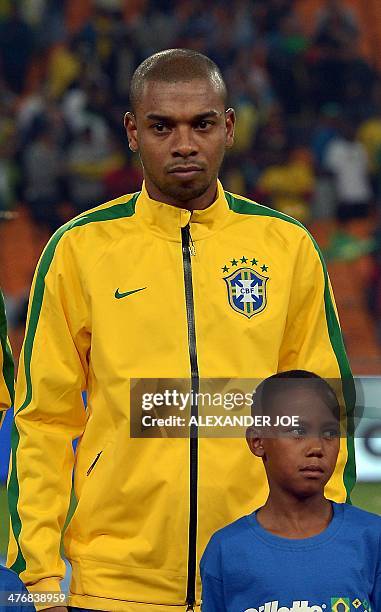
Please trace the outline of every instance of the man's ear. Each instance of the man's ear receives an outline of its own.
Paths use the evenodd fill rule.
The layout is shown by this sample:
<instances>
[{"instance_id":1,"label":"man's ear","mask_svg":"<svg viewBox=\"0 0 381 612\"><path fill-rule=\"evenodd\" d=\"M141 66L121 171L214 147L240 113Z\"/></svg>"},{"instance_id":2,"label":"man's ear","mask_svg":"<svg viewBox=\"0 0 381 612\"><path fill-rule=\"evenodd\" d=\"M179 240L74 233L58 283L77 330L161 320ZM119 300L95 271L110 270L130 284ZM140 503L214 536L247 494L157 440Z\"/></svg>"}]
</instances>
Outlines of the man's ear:
<instances>
[{"instance_id":1,"label":"man's ear","mask_svg":"<svg viewBox=\"0 0 381 612\"><path fill-rule=\"evenodd\" d=\"M235 112L233 108L228 108L225 112L225 117L226 139L226 145L225 143L226 148L230 148L233 146L234 142L235 117Z\"/></svg>"},{"instance_id":2,"label":"man's ear","mask_svg":"<svg viewBox=\"0 0 381 612\"><path fill-rule=\"evenodd\" d=\"M134 152L138 152L137 129L136 118L132 112L128 111L124 117L124 125L127 135L130 150Z\"/></svg>"},{"instance_id":3,"label":"man's ear","mask_svg":"<svg viewBox=\"0 0 381 612\"><path fill-rule=\"evenodd\" d=\"M246 432L246 439L250 450L254 455L258 457L263 458L265 453L263 443L263 438L261 432L258 428L249 427Z\"/></svg>"}]
</instances>

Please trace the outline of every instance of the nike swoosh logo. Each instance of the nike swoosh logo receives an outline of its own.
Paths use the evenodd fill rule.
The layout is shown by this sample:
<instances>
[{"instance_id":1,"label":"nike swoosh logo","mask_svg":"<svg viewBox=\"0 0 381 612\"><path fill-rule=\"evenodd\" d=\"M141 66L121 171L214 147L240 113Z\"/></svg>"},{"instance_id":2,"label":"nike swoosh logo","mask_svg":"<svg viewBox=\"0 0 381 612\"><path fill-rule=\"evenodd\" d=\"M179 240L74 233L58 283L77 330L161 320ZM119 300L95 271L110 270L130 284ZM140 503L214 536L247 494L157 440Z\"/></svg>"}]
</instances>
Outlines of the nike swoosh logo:
<instances>
[{"instance_id":1,"label":"nike swoosh logo","mask_svg":"<svg viewBox=\"0 0 381 612\"><path fill-rule=\"evenodd\" d=\"M147 288L145 287L143 288L135 289L135 290L124 292L123 293L119 292L119 288L115 291L115 295L114 293L116 299L120 299L128 296L135 293L143 290Z\"/></svg>"}]
</instances>

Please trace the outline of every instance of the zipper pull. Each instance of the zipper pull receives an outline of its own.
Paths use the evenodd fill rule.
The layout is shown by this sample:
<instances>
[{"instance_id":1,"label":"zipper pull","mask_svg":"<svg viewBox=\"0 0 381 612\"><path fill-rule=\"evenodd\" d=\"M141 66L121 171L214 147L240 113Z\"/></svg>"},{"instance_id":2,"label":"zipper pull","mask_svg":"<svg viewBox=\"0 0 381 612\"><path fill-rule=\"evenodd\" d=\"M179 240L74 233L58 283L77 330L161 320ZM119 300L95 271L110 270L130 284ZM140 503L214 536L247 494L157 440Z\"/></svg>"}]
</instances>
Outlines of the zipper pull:
<instances>
[{"instance_id":1,"label":"zipper pull","mask_svg":"<svg viewBox=\"0 0 381 612\"><path fill-rule=\"evenodd\" d=\"M192 257L196 255L196 251L194 243L192 237L190 233L190 227L189 222L187 225L182 228L181 232L182 236L183 251L184 255L186 253L186 249L188 249L189 253ZM184 235L185 237L185 242L184 239Z\"/></svg>"},{"instance_id":2,"label":"zipper pull","mask_svg":"<svg viewBox=\"0 0 381 612\"><path fill-rule=\"evenodd\" d=\"M189 251L191 256L196 256L196 251L194 243L191 235L189 230L189 236L190 240Z\"/></svg>"},{"instance_id":3,"label":"zipper pull","mask_svg":"<svg viewBox=\"0 0 381 612\"><path fill-rule=\"evenodd\" d=\"M97 462L103 451L100 451L96 456L92 463L87 471L86 475L89 476L89 475L95 466Z\"/></svg>"},{"instance_id":4,"label":"zipper pull","mask_svg":"<svg viewBox=\"0 0 381 612\"><path fill-rule=\"evenodd\" d=\"M186 607L186 612L194 612L194 605L192 604L188 604L187 609Z\"/></svg>"}]
</instances>

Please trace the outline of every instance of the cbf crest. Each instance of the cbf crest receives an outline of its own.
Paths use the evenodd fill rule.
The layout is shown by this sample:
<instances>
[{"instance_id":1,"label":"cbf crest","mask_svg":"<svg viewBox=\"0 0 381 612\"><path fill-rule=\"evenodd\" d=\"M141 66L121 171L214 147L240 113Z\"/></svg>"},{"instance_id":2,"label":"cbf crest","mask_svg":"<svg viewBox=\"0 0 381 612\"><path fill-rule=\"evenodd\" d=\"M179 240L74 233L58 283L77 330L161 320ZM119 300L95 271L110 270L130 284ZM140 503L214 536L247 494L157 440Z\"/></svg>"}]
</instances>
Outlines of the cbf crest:
<instances>
[{"instance_id":1,"label":"cbf crest","mask_svg":"<svg viewBox=\"0 0 381 612\"><path fill-rule=\"evenodd\" d=\"M254 259L250 260L243 256L240 260L233 259L230 266L224 265L223 272L229 272L233 267L233 271L229 275L224 277L227 287L229 304L235 311L244 315L249 319L255 315L263 311L267 305L267 287L268 276L264 276L261 272L268 272L268 266L264 265L258 267L258 260ZM251 263L252 267L247 266L234 269L238 264L239 260L242 263Z\"/></svg>"}]
</instances>

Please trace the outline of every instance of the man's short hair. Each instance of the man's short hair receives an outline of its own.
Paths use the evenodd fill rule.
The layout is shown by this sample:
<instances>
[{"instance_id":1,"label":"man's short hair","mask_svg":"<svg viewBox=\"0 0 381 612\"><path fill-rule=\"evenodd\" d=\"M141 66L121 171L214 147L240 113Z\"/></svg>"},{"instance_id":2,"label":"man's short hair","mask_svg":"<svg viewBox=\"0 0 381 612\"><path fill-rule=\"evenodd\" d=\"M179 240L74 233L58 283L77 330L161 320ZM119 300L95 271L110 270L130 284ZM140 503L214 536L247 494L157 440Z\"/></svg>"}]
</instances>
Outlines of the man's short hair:
<instances>
[{"instance_id":1,"label":"man's short hair","mask_svg":"<svg viewBox=\"0 0 381 612\"><path fill-rule=\"evenodd\" d=\"M141 99L144 86L146 82L166 82L170 83L181 82L187 82L197 79L203 79L213 82L220 92L225 106L227 102L227 91L225 83L221 73L217 65L208 57L196 51L188 49L167 49L150 56L141 63L136 69L132 77L130 88L130 102L132 110L135 113Z\"/></svg>"},{"instance_id":2,"label":"man's short hair","mask_svg":"<svg viewBox=\"0 0 381 612\"><path fill-rule=\"evenodd\" d=\"M277 408L270 405L276 396L280 397L283 393L302 388L308 390L313 390L320 398L329 409L336 420L340 422L340 405L336 394L333 388L327 381L316 374L305 370L292 370L275 374L263 380L258 386L253 394L252 415L268 415Z\"/></svg>"}]
</instances>

